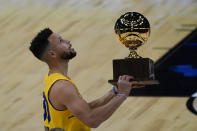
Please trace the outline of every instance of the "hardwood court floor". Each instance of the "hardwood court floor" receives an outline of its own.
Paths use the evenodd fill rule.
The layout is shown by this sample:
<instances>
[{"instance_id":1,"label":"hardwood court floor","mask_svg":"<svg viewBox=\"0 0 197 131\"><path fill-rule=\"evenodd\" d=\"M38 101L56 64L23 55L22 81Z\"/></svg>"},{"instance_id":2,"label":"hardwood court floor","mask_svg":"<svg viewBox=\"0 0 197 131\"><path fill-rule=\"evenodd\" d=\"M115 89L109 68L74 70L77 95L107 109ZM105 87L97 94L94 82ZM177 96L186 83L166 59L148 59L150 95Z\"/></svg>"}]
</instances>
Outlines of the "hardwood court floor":
<instances>
[{"instance_id":1,"label":"hardwood court floor","mask_svg":"<svg viewBox=\"0 0 197 131\"><path fill-rule=\"evenodd\" d=\"M78 51L78 56L69 63L70 77L76 82L83 97L88 101L90 101L101 96L112 87L106 81L112 78L112 59L123 58L128 55L129 51L119 43L114 34L113 27L117 18L123 13L127 11L135 11L140 12L146 16L150 22L151 26L151 35L147 43L137 51L143 57L148 57L156 61L177 43L185 37L194 27L197 22L197 2L194 0L130 0L88 0L84 1L74 0L69 0L65 1L57 0L50 1L46 0L0 0L0 7L0 78L0 131L39 131L43 130L42 117L42 80L48 69L46 65L34 58L28 49L30 42L40 29L48 27L61 34L63 38L71 40L73 47ZM185 103L188 98L138 97L129 97L123 104L114 114L110 119L105 122L98 128L92 131L188 131L197 131L197 117L190 113L186 108Z\"/></svg>"}]
</instances>

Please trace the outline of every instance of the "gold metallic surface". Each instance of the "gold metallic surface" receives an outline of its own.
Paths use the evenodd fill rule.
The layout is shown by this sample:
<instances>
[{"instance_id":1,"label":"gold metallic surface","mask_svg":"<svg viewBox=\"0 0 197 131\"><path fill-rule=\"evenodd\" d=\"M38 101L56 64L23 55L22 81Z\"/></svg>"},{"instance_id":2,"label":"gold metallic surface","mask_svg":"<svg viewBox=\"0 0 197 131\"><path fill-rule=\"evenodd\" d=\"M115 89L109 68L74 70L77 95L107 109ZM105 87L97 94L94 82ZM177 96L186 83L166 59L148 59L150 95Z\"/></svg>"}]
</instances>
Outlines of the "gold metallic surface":
<instances>
[{"instance_id":1,"label":"gold metallic surface","mask_svg":"<svg viewBox=\"0 0 197 131\"><path fill-rule=\"evenodd\" d=\"M128 12L124 14L120 16L117 21L116 21L114 29L117 37L123 45L125 45L130 50L130 54L129 54L128 58L141 58L136 52L137 48L146 42L150 34L150 25L148 21L142 14L135 12Z\"/></svg>"}]
</instances>

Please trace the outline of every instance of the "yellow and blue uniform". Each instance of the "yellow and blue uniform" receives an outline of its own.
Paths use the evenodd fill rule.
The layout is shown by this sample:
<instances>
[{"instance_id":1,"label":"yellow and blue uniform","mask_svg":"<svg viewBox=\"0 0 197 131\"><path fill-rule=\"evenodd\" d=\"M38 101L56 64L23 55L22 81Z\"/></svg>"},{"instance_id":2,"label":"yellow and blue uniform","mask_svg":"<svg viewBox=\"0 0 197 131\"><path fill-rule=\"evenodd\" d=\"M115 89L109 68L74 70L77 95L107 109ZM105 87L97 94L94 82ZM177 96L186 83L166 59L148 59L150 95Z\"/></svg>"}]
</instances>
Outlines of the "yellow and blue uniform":
<instances>
[{"instance_id":1,"label":"yellow and blue uniform","mask_svg":"<svg viewBox=\"0 0 197 131\"><path fill-rule=\"evenodd\" d=\"M48 128L48 130L63 131L90 131L91 129L77 118L78 117L73 116L73 115L68 109L61 111L54 108L51 104L49 100L48 95L50 89L54 83L58 80L62 79L70 82L77 87L74 82L70 79L58 73L55 73L48 76L48 73L45 77L44 82L43 102L44 114L44 123L45 129ZM81 96L79 92L78 91L79 96Z\"/></svg>"}]
</instances>

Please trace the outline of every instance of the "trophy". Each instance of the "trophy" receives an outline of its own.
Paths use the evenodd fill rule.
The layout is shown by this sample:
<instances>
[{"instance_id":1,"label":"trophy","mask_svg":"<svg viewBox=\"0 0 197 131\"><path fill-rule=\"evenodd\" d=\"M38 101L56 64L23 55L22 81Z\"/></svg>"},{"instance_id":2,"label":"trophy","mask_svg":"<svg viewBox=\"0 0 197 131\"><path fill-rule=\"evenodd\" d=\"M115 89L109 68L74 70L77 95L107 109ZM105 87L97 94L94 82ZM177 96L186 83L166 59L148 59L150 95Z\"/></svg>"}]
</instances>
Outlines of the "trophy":
<instances>
[{"instance_id":1,"label":"trophy","mask_svg":"<svg viewBox=\"0 0 197 131\"><path fill-rule=\"evenodd\" d=\"M135 12L127 12L118 18L115 24L114 30L117 37L122 44L130 50L129 56L124 59L117 59L113 60L113 80L109 80L108 82L114 85L117 83L119 76L124 75L129 75L133 76L135 81L139 81L145 85L150 85L159 84L159 83L156 79L155 81L154 68L154 61L148 58L143 58L136 53L137 48L145 44L150 34L150 25L148 21L142 14Z\"/></svg>"}]
</instances>

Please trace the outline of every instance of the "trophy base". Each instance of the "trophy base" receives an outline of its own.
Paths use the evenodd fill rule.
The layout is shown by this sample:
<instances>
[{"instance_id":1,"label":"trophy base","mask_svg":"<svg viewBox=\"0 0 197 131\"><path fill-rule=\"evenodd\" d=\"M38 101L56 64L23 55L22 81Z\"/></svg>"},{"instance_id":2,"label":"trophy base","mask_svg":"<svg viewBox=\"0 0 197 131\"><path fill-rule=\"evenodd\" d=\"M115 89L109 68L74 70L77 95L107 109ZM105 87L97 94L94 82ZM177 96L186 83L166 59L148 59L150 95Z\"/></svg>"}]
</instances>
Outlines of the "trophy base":
<instances>
[{"instance_id":1,"label":"trophy base","mask_svg":"<svg viewBox=\"0 0 197 131\"><path fill-rule=\"evenodd\" d=\"M156 85L160 83L156 80L155 81L154 68L154 64L153 60L152 60L148 58L127 58L125 59L119 59L113 60L113 80L109 80L108 82L112 84L116 84L119 78L119 76L124 75L129 75L134 77L134 81L138 81L145 85Z\"/></svg>"},{"instance_id":2,"label":"trophy base","mask_svg":"<svg viewBox=\"0 0 197 131\"><path fill-rule=\"evenodd\" d=\"M160 84L159 81L155 80L147 80L143 81L137 81L140 83L146 85L156 85ZM117 82L119 81L112 80L108 80L108 83L113 84L111 85L117 86Z\"/></svg>"}]
</instances>

